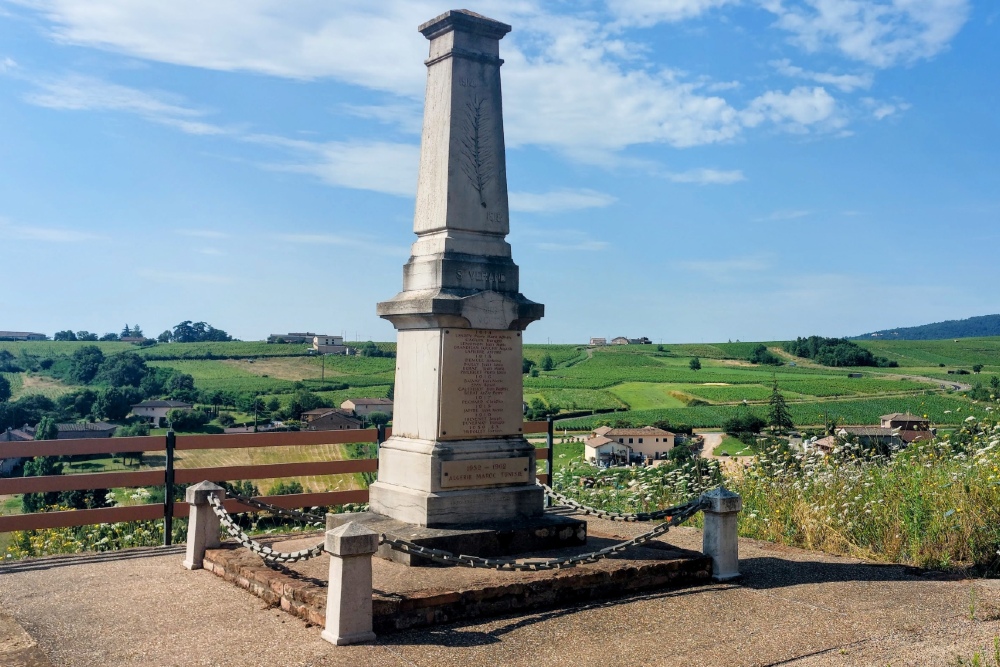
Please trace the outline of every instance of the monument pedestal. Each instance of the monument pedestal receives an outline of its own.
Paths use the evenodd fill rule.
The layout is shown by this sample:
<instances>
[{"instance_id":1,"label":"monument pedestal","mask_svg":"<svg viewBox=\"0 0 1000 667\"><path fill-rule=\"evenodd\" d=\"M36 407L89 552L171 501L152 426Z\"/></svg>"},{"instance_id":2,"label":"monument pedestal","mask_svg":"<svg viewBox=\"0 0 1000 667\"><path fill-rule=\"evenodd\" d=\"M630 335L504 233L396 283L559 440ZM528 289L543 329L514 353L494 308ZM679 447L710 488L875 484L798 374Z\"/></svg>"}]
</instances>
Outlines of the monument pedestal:
<instances>
[{"instance_id":1,"label":"monument pedestal","mask_svg":"<svg viewBox=\"0 0 1000 667\"><path fill-rule=\"evenodd\" d=\"M355 522L392 539L402 539L425 547L480 557L506 557L584 545L587 538L587 522L579 519L550 513L514 521L508 520L479 521L475 523L438 528L421 527L372 512L343 514L328 514L326 524L328 531L349 522ZM383 543L375 554L381 558L413 567L441 566L441 564L422 557L397 551Z\"/></svg>"}]
</instances>

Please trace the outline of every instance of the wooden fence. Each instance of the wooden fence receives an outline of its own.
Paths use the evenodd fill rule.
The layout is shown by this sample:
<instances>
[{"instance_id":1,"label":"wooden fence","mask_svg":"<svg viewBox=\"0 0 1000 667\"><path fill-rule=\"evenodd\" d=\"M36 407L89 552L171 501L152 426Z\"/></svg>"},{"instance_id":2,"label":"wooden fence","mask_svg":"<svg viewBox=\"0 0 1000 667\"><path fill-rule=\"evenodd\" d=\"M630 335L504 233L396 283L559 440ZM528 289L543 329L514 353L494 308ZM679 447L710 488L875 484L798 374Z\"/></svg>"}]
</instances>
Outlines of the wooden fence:
<instances>
[{"instance_id":1,"label":"wooden fence","mask_svg":"<svg viewBox=\"0 0 1000 667\"><path fill-rule=\"evenodd\" d=\"M377 472L378 459L364 459L197 468L175 467L174 451L364 443L379 443L391 434L391 429L275 432L219 435L176 435L171 432L163 436L11 442L0 442L0 459L42 456L75 456L129 452L165 452L165 464L162 469L13 478L0 478L0 495L55 492L79 490L164 486L165 503L132 506L35 513L0 517L0 532L78 526L137 520L165 520L164 543L170 544L173 518L188 516L188 503L173 501L175 485L196 483L206 480L215 482L289 477ZM368 502L368 489L258 497L260 501L287 508L298 508ZM552 419L545 422L525 422L523 434L547 434L547 447L536 449L538 460L548 460L547 473L538 475L540 481L548 484L552 465ZM230 512L259 511L230 498L225 505Z\"/></svg>"}]
</instances>

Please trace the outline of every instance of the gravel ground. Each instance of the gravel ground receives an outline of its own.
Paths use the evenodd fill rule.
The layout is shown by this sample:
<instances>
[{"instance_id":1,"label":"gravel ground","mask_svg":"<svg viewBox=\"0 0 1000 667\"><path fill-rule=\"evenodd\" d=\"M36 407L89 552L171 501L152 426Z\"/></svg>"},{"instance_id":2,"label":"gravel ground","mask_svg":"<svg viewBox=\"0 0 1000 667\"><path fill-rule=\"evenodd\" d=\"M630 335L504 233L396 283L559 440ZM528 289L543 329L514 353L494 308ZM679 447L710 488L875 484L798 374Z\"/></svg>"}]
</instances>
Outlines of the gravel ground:
<instances>
[{"instance_id":1,"label":"gravel ground","mask_svg":"<svg viewBox=\"0 0 1000 667\"><path fill-rule=\"evenodd\" d=\"M956 579L741 539L742 581L652 594L585 606L382 636L371 646L335 647L319 639L319 629L263 604L259 599L209 573L184 571L179 548L139 550L94 556L63 557L0 565L0 609L24 628L55 667L206 665L250 666L363 665L491 666L588 665L771 666L947 665L988 645L1000 632L1000 582ZM683 549L700 547L700 531L685 528L670 532L667 540ZM627 534L636 528L629 524L593 527L594 532ZM969 618L974 590L976 619Z\"/></svg>"}]
</instances>

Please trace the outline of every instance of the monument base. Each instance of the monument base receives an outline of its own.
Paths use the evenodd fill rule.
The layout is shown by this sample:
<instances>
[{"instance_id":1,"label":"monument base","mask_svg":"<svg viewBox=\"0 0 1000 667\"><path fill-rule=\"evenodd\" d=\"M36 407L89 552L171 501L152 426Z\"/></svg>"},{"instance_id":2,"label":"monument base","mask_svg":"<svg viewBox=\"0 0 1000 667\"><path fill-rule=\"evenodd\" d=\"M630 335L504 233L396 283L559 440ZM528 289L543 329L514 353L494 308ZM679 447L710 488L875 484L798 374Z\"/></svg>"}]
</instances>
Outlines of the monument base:
<instances>
[{"instance_id":1,"label":"monument base","mask_svg":"<svg viewBox=\"0 0 1000 667\"><path fill-rule=\"evenodd\" d=\"M544 490L536 485L531 485L497 488L450 490L432 492L417 490L384 482L375 482L370 487L370 507L373 512L406 523L421 527L442 528L491 521L513 521L524 520L541 515L544 505Z\"/></svg>"},{"instance_id":2,"label":"monument base","mask_svg":"<svg viewBox=\"0 0 1000 667\"><path fill-rule=\"evenodd\" d=\"M350 521L361 523L370 529L393 539L401 539L427 547L459 554L483 557L503 557L587 544L587 522L580 519L549 513L516 521L496 521L444 528L428 528L405 523L370 511L365 513L327 514L326 529L330 530ZM384 559L415 567L439 566L440 564L421 557L396 551L386 544L381 544L376 555Z\"/></svg>"}]
</instances>

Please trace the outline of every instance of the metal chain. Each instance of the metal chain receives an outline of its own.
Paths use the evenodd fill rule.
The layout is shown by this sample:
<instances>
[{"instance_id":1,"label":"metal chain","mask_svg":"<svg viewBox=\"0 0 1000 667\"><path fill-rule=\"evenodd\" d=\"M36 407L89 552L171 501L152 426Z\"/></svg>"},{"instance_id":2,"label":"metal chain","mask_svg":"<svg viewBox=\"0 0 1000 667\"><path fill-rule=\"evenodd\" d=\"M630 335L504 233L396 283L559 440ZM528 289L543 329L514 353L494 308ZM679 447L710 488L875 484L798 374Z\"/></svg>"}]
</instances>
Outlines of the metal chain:
<instances>
[{"instance_id":1,"label":"metal chain","mask_svg":"<svg viewBox=\"0 0 1000 667\"><path fill-rule=\"evenodd\" d=\"M535 571L568 568L582 564L591 563L621 552L632 546L642 544L665 533L672 527L679 525L702 509L707 505L707 501L703 496L677 507L674 514L667 520L646 533L626 541L595 551L568 557L541 560L485 558L463 555L456 555L450 552L429 548L405 540L388 538L385 534L380 535L380 544L385 544L400 552L419 556L442 564L510 571Z\"/></svg>"},{"instance_id":2,"label":"metal chain","mask_svg":"<svg viewBox=\"0 0 1000 667\"><path fill-rule=\"evenodd\" d=\"M281 563L292 563L317 557L324 553L324 541L311 548L289 553L276 551L251 539L233 520L216 494L209 494L208 499L211 507L220 520L224 524L229 535L237 539L241 545L263 558L266 562Z\"/></svg>"},{"instance_id":3,"label":"metal chain","mask_svg":"<svg viewBox=\"0 0 1000 667\"><path fill-rule=\"evenodd\" d=\"M303 512L298 510L285 508L263 502L254 498L231 493L227 491L227 496L243 504L256 508L260 510L269 511L275 514L309 522L325 524L325 516L309 512Z\"/></svg>"},{"instance_id":4,"label":"metal chain","mask_svg":"<svg viewBox=\"0 0 1000 667\"><path fill-rule=\"evenodd\" d=\"M539 482L545 491L545 495L561 504L572 508L585 515L591 515L605 520L628 522L642 522L659 520L672 515L686 507L688 503L651 512L630 513L612 512L588 507L568 496L558 493L548 486Z\"/></svg>"}]
</instances>

